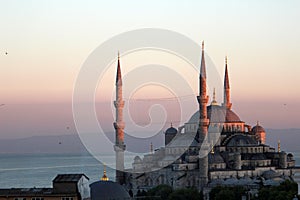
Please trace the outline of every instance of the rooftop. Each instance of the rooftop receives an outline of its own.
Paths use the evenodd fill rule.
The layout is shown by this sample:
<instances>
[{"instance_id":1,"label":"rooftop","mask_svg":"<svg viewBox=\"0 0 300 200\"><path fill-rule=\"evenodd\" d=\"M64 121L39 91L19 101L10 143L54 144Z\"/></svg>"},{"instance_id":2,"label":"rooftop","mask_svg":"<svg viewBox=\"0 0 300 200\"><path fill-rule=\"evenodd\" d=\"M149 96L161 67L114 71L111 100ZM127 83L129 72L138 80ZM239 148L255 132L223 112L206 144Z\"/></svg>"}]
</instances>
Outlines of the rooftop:
<instances>
[{"instance_id":1,"label":"rooftop","mask_svg":"<svg viewBox=\"0 0 300 200\"><path fill-rule=\"evenodd\" d=\"M3 196L7 197L12 196L18 196L20 195L25 197L28 196L61 196L63 195L70 196L70 194L76 195L78 194L74 193L71 192L67 194L55 193L53 189L54 188L9 188L5 189L0 189L0 197Z\"/></svg>"},{"instance_id":2,"label":"rooftop","mask_svg":"<svg viewBox=\"0 0 300 200\"><path fill-rule=\"evenodd\" d=\"M58 174L53 181L54 182L56 183L61 182L78 182L83 176L87 179L89 180L89 178L84 174Z\"/></svg>"}]
</instances>

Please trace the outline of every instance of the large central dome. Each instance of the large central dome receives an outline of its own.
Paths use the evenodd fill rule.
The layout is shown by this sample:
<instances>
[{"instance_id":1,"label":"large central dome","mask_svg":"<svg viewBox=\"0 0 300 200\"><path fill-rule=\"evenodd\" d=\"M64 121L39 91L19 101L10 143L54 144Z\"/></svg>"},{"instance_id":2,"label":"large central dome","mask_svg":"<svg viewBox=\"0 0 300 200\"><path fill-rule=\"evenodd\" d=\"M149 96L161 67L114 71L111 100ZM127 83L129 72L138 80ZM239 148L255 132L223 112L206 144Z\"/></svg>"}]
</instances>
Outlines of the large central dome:
<instances>
[{"instance_id":1,"label":"large central dome","mask_svg":"<svg viewBox=\"0 0 300 200\"><path fill-rule=\"evenodd\" d=\"M225 107L217 105L211 105L207 107L207 113L208 117L210 120L210 122L220 123L229 122L242 122L236 113L235 114L232 110L228 109ZM199 121L199 111L198 111L194 113L188 122L189 123L198 123Z\"/></svg>"}]
</instances>

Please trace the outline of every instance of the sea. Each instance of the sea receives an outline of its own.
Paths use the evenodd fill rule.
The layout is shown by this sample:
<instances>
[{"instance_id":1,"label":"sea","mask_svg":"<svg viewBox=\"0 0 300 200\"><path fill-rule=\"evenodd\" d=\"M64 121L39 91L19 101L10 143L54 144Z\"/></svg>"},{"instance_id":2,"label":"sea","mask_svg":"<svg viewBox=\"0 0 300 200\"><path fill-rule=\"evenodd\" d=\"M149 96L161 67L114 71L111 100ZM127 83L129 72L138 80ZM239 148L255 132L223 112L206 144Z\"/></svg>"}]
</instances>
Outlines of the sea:
<instances>
[{"instance_id":1,"label":"sea","mask_svg":"<svg viewBox=\"0 0 300 200\"><path fill-rule=\"evenodd\" d=\"M85 154L0 154L0 188L28 188L37 187L41 188L48 187L52 187L52 181L56 176L57 174L78 173L82 173L89 177L89 182L92 183L99 180L103 174L103 164L91 155ZM115 170L109 167L106 167L107 175L110 180L115 180ZM131 164L135 155L126 156L125 163L125 167L127 168L131 167ZM105 160L113 163L115 159L114 155L104 154L99 156L105 157ZM297 165L300 166L300 152L293 152Z\"/></svg>"},{"instance_id":2,"label":"sea","mask_svg":"<svg viewBox=\"0 0 300 200\"><path fill-rule=\"evenodd\" d=\"M85 174L89 179L90 184L101 179L103 172L103 163L89 154L0 154L0 188L28 188L37 187L41 188L48 187L52 187L52 181L56 176L58 174L68 174L72 173ZM115 155L104 154L100 156L98 156L110 164L115 162ZM115 181L115 170L106 165L106 173L110 180ZM129 168L133 160L134 155L130 156L126 156L125 167Z\"/></svg>"}]
</instances>

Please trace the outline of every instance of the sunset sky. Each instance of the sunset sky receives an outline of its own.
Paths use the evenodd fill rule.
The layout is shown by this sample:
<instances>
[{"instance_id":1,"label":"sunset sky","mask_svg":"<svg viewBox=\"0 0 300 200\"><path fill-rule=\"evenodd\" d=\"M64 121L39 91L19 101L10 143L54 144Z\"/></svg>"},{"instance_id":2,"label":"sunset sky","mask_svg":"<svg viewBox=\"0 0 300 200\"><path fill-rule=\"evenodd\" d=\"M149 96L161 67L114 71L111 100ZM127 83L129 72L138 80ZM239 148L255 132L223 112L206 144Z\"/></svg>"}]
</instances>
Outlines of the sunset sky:
<instances>
[{"instance_id":1,"label":"sunset sky","mask_svg":"<svg viewBox=\"0 0 300 200\"><path fill-rule=\"evenodd\" d=\"M299 24L300 14L300 0L278 1L265 0L243 1L236 0L218 1L201 1L197 0L177 1L168 0L164 1L155 0L149 1L131 0L123 1L119 0L111 1L44 1L34 0L30 1L0 0L0 70L0 104L6 104L0 107L0 138L18 138L36 135L63 134L76 133L72 117L72 95L74 83L82 65L92 51L105 41L116 35L129 31L142 28L158 28L171 30L183 34L200 44L203 39L205 43L205 50L223 77L224 65L224 56L228 56L233 108L242 120L252 125L258 120L266 128L300 128L300 28ZM115 77L101 84L114 85ZM124 57L123 68L132 63ZM113 61L111 70L114 74L116 63ZM197 91L198 84L196 81L193 91ZM155 96L156 92L150 90L150 96ZM105 101L99 108L109 105ZM223 97L219 95L218 99L219 103ZM107 95L111 95L111 91L107 91ZM96 99L101 102L106 99ZM124 75L128 72L124 69Z\"/></svg>"}]
</instances>

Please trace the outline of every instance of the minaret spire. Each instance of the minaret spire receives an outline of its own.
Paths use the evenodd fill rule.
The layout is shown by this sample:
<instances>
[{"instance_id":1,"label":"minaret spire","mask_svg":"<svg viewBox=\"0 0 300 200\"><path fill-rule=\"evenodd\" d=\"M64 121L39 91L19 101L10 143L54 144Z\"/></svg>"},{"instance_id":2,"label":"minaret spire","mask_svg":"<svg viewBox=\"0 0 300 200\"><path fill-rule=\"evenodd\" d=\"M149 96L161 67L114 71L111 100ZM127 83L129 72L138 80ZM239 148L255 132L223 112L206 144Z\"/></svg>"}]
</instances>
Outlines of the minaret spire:
<instances>
[{"instance_id":1,"label":"minaret spire","mask_svg":"<svg viewBox=\"0 0 300 200\"><path fill-rule=\"evenodd\" d=\"M201 61L200 76L203 76L206 80L206 66L205 62L204 49L204 40L202 43L202 52Z\"/></svg>"},{"instance_id":2,"label":"minaret spire","mask_svg":"<svg viewBox=\"0 0 300 200\"><path fill-rule=\"evenodd\" d=\"M207 108L208 98L206 91L207 84L206 81L206 69L204 51L204 42L202 42L202 53L200 70L199 83L199 96L197 96L197 98L199 105L199 124L196 136L199 142L199 147L202 151L199 151L199 187L202 191L203 187L205 187L208 182L208 156L207 156L210 150L206 143L204 142L206 137L207 137L208 132L209 120L207 116Z\"/></svg>"},{"instance_id":3,"label":"minaret spire","mask_svg":"<svg viewBox=\"0 0 300 200\"><path fill-rule=\"evenodd\" d=\"M117 68L116 81L116 85L122 86L122 78L121 71L120 60L119 51L118 53Z\"/></svg>"},{"instance_id":4,"label":"minaret spire","mask_svg":"<svg viewBox=\"0 0 300 200\"><path fill-rule=\"evenodd\" d=\"M124 152L126 147L124 143L124 130L125 124L123 120L123 113L124 103L122 93L122 80L121 69L119 51L118 54L117 66L116 83L116 100L114 101L114 105L116 109L116 121L114 122L115 134L115 144L114 149L116 153L116 181L121 185L125 183L124 172Z\"/></svg>"},{"instance_id":5,"label":"minaret spire","mask_svg":"<svg viewBox=\"0 0 300 200\"><path fill-rule=\"evenodd\" d=\"M227 109L231 109L232 103L230 101L230 86L229 81L228 68L227 61L228 63L227 55L225 58L225 67L224 84L224 99L223 106L227 108Z\"/></svg>"}]
</instances>

